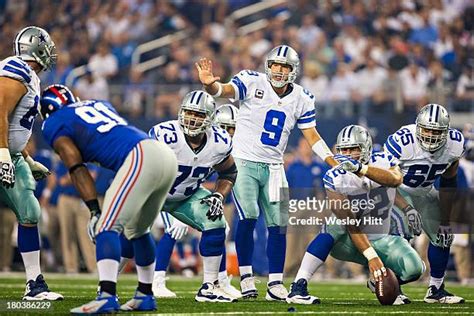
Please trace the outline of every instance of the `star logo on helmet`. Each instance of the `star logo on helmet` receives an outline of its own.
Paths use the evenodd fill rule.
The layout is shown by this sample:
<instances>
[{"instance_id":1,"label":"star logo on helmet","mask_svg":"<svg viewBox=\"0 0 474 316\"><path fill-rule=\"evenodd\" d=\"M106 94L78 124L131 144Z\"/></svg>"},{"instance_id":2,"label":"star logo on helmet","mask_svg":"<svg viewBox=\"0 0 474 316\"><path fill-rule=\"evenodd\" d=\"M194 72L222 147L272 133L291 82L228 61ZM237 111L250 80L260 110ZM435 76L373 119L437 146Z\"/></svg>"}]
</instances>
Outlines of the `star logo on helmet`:
<instances>
[{"instance_id":1,"label":"star logo on helmet","mask_svg":"<svg viewBox=\"0 0 474 316\"><path fill-rule=\"evenodd\" d=\"M44 34L41 33L38 37L40 42L41 43L42 43L46 42L46 38L45 38Z\"/></svg>"}]
</instances>

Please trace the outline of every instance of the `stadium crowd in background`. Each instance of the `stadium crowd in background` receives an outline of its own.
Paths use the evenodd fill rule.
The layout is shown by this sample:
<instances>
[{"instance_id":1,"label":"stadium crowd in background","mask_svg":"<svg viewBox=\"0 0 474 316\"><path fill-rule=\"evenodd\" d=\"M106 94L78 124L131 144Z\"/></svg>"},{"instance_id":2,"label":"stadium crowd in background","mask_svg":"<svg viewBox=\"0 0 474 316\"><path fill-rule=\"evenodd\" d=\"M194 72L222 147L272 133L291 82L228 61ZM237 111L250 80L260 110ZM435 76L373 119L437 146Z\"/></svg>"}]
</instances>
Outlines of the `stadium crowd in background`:
<instances>
[{"instance_id":1,"label":"stadium crowd in background","mask_svg":"<svg viewBox=\"0 0 474 316\"><path fill-rule=\"evenodd\" d=\"M285 43L296 49L301 59L299 82L316 96L318 118L330 120L336 117L358 117L361 123L369 115L382 113L389 115L393 113L398 101L405 105L404 113L412 117L421 106L429 102L442 104L452 111L474 111L474 6L470 0L380 1L324 1L296 0L287 2L273 9L242 20L240 24L249 23L266 17L270 24L265 28L242 35L238 30L239 24L227 25L224 20L235 10L257 2L253 0L202 1L182 0L169 1L133 0L110 0L100 1L86 0L10 1L0 0L0 55L2 59L12 54L11 40L19 30L27 25L38 25L49 31L60 52L57 66L50 72L42 73L42 87L55 83L65 84L74 68L87 65L86 75L74 79L73 89L83 99L109 99L121 113L138 120L147 118L157 122L175 118L183 95L195 87L199 88L194 62L202 55L214 61L214 74L227 81L241 69L263 70L265 55L272 47ZM137 45L180 30L189 30L193 35L161 49L158 54L166 56L165 65L143 73L131 64L132 54ZM14 220L12 213L0 210L0 269L7 271L11 268L12 256L9 238ZM47 229L49 239L42 247L50 247L48 263L57 267L63 265L66 272L78 272L78 266L61 261L59 241L83 238L76 231L74 236L60 236L59 229ZM309 168L314 163L302 156L303 148L287 155L288 170ZM55 190L45 186L44 190L38 193L47 214L61 207L61 198L50 199ZM46 225L53 225L54 216L47 216ZM56 181L68 183L57 174Z\"/></svg>"}]
</instances>

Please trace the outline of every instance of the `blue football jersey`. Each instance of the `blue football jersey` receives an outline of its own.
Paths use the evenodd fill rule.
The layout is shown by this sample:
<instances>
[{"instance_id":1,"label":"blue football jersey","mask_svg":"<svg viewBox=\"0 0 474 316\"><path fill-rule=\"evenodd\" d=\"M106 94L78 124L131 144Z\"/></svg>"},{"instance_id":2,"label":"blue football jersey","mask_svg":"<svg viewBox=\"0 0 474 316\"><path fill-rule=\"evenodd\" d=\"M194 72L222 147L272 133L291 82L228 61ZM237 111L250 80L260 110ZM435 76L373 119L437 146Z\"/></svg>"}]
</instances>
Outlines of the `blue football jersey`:
<instances>
[{"instance_id":1,"label":"blue football jersey","mask_svg":"<svg viewBox=\"0 0 474 316\"><path fill-rule=\"evenodd\" d=\"M44 122L42 128L43 134L47 143L52 147L57 138L63 136L69 137L73 141L80 151L84 162L95 162L106 168L116 171L120 168L129 153L141 140L149 138L147 134L134 127L129 125L124 119L120 117L110 103L103 101L89 100L77 102L52 113Z\"/></svg>"}]
</instances>

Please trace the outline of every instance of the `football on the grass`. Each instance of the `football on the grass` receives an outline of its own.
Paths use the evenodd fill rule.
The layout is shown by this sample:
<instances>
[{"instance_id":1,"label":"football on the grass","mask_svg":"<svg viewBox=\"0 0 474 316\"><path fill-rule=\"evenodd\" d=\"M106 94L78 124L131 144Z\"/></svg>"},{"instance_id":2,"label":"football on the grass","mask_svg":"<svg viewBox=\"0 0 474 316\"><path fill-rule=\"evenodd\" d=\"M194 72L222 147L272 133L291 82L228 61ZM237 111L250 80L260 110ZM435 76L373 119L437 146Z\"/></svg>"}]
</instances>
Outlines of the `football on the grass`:
<instances>
[{"instance_id":1,"label":"football on the grass","mask_svg":"<svg viewBox=\"0 0 474 316\"><path fill-rule=\"evenodd\" d=\"M399 288L399 284L397 279L393 271L387 268L387 276L383 277L382 281L376 282L376 289L375 293L381 305L392 305L395 300L400 293Z\"/></svg>"}]
</instances>

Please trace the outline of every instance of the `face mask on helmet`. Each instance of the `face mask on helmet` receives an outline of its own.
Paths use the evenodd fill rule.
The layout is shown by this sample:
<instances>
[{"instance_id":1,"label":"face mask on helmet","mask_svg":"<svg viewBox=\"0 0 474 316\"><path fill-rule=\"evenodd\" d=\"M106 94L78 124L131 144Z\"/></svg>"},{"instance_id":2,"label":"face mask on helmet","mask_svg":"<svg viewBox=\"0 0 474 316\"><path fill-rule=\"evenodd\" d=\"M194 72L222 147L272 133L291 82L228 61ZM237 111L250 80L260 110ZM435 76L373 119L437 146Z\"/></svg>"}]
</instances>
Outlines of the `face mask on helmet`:
<instances>
[{"instance_id":1,"label":"face mask on helmet","mask_svg":"<svg viewBox=\"0 0 474 316\"><path fill-rule=\"evenodd\" d=\"M16 36L14 42L14 47L15 55L20 57L25 61L35 61L41 66L43 70L49 70L56 64L57 60L56 47L50 36L44 29L34 26L30 26L21 30Z\"/></svg>"},{"instance_id":2,"label":"face mask on helmet","mask_svg":"<svg viewBox=\"0 0 474 316\"><path fill-rule=\"evenodd\" d=\"M351 158L359 161L364 164L366 164L369 162L372 151L372 139L369 133L364 127L356 125L350 125L341 130L337 137L336 145L336 149L337 153L347 156Z\"/></svg>"},{"instance_id":3,"label":"face mask on helmet","mask_svg":"<svg viewBox=\"0 0 474 316\"><path fill-rule=\"evenodd\" d=\"M299 68L299 59L298 55L295 50L290 47L285 45L281 45L273 49L268 55L266 59L265 66L265 70L267 77L268 81L276 88L280 88L284 86L289 83L292 83L296 80Z\"/></svg>"},{"instance_id":4,"label":"face mask on helmet","mask_svg":"<svg viewBox=\"0 0 474 316\"><path fill-rule=\"evenodd\" d=\"M207 116L205 112L200 112L192 110L182 109L179 114L179 122L185 134L192 137L196 136L206 131L211 124L211 120Z\"/></svg>"},{"instance_id":5,"label":"face mask on helmet","mask_svg":"<svg viewBox=\"0 0 474 316\"><path fill-rule=\"evenodd\" d=\"M427 151L432 152L436 151L440 148L446 143L447 139L448 129L439 130L426 128L421 126L416 126L416 136L419 143L422 148Z\"/></svg>"},{"instance_id":6,"label":"face mask on helmet","mask_svg":"<svg viewBox=\"0 0 474 316\"><path fill-rule=\"evenodd\" d=\"M421 109L416 120L416 138L421 148L429 152L435 152L446 144L450 121L449 114L443 106L436 104L428 104Z\"/></svg>"}]
</instances>

